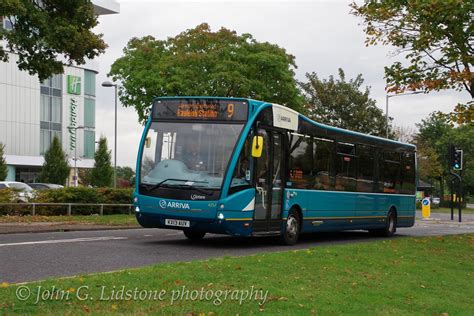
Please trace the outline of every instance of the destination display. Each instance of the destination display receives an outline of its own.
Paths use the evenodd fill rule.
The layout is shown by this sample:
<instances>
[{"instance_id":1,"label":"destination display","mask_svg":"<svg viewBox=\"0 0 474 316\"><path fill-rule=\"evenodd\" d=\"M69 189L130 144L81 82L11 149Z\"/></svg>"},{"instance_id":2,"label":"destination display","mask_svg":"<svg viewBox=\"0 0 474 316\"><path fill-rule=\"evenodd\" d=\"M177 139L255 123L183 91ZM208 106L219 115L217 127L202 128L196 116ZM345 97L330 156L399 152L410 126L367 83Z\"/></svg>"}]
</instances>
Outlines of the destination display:
<instances>
[{"instance_id":1,"label":"destination display","mask_svg":"<svg viewBox=\"0 0 474 316\"><path fill-rule=\"evenodd\" d=\"M153 109L153 119L192 120L217 121L246 121L248 114L248 106L247 102L243 101L208 99L172 99L168 100L156 100Z\"/></svg>"}]
</instances>

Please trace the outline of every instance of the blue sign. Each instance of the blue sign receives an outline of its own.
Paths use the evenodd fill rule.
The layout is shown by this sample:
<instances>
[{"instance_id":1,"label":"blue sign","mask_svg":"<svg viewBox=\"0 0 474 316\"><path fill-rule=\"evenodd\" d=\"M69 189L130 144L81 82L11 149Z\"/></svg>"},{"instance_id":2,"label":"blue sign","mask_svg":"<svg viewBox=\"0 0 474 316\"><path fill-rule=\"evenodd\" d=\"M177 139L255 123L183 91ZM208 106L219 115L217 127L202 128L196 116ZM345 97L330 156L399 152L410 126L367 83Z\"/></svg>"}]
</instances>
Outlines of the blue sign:
<instances>
[{"instance_id":1,"label":"blue sign","mask_svg":"<svg viewBox=\"0 0 474 316\"><path fill-rule=\"evenodd\" d=\"M423 205L429 205L430 203L429 199L423 199L422 201Z\"/></svg>"}]
</instances>

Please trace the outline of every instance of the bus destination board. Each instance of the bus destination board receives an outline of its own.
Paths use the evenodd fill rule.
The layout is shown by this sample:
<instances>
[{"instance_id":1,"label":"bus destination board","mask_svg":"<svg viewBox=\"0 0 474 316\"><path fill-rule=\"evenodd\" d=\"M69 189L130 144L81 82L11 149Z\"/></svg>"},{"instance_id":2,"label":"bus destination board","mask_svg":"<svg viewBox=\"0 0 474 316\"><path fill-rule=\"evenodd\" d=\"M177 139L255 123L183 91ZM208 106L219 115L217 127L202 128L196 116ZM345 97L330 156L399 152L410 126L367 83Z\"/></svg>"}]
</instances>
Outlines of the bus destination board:
<instances>
[{"instance_id":1,"label":"bus destination board","mask_svg":"<svg viewBox=\"0 0 474 316\"><path fill-rule=\"evenodd\" d=\"M153 108L153 119L174 120L193 120L216 121L246 121L248 113L248 106L247 102L238 100L201 99L200 99L164 99L155 101Z\"/></svg>"}]
</instances>

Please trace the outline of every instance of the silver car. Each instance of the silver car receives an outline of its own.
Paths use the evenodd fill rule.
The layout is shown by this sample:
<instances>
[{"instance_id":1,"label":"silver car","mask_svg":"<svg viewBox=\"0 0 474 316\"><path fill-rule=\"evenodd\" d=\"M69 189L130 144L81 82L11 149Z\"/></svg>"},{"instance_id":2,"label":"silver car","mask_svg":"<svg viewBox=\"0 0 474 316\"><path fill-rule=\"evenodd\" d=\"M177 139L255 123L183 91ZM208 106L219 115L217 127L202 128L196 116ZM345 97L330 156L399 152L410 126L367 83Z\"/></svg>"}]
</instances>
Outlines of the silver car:
<instances>
[{"instance_id":1,"label":"silver car","mask_svg":"<svg viewBox=\"0 0 474 316\"><path fill-rule=\"evenodd\" d=\"M0 182L0 189L9 188L15 190L17 193L16 197L18 202L28 202L29 199L33 197L33 190L30 186L26 184L21 182L7 181L4 181Z\"/></svg>"}]
</instances>

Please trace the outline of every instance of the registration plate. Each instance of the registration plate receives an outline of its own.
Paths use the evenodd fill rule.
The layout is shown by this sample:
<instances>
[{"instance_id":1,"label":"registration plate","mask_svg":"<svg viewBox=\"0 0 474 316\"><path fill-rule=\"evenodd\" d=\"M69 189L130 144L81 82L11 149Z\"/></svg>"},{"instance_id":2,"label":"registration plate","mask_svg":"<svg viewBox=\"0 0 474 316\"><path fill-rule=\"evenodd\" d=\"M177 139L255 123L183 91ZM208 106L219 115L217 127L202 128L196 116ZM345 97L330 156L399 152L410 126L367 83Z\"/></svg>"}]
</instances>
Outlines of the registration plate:
<instances>
[{"instance_id":1,"label":"registration plate","mask_svg":"<svg viewBox=\"0 0 474 316\"><path fill-rule=\"evenodd\" d=\"M171 226L182 227L190 227L190 221L184 220L169 219L165 219L165 225Z\"/></svg>"}]
</instances>

